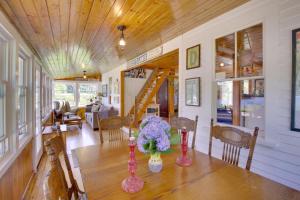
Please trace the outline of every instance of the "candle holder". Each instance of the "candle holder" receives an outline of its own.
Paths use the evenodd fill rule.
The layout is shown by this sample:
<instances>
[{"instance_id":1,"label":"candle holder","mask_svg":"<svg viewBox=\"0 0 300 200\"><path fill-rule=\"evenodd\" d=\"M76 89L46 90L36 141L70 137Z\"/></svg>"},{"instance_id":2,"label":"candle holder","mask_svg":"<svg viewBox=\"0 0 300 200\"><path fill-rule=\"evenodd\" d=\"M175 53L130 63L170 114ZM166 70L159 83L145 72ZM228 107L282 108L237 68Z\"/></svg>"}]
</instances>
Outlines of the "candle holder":
<instances>
[{"instance_id":1,"label":"candle holder","mask_svg":"<svg viewBox=\"0 0 300 200\"><path fill-rule=\"evenodd\" d=\"M192 159L188 157L187 153L188 147L188 141L187 132L185 127L183 127L181 133L181 145L182 155L178 157L177 156L176 162L179 166L186 167L191 165L192 163Z\"/></svg>"},{"instance_id":2,"label":"candle holder","mask_svg":"<svg viewBox=\"0 0 300 200\"><path fill-rule=\"evenodd\" d=\"M134 137L130 137L129 142L129 147L130 151L129 156L130 157L128 161L128 171L130 176L126 178L122 181L122 188L125 192L134 193L139 191L143 188L144 182L142 179L135 175L136 174L137 164L135 157L135 152L134 152L136 144L135 139Z\"/></svg>"}]
</instances>

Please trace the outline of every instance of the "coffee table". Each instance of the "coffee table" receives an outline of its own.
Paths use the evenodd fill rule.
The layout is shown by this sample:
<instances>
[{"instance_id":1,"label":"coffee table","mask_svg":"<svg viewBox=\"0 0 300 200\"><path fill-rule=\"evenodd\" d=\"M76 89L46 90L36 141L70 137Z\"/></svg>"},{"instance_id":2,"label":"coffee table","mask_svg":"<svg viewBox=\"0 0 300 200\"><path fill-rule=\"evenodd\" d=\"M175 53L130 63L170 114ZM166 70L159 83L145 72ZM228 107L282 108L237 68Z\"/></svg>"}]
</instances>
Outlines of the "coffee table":
<instances>
[{"instance_id":1,"label":"coffee table","mask_svg":"<svg viewBox=\"0 0 300 200\"><path fill-rule=\"evenodd\" d=\"M76 115L73 115L69 116L64 116L63 119L63 124L72 125L78 125L81 130L82 126L82 121L81 117L80 117Z\"/></svg>"}]
</instances>

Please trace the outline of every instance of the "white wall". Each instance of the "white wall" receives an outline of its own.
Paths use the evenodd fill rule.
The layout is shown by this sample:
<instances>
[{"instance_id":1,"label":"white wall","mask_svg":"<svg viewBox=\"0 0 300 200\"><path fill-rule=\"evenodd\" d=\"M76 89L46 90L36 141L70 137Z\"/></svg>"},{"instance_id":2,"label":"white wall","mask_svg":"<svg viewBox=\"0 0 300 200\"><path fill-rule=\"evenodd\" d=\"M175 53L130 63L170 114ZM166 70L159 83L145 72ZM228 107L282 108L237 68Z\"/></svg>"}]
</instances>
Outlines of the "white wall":
<instances>
[{"instance_id":1,"label":"white wall","mask_svg":"<svg viewBox=\"0 0 300 200\"><path fill-rule=\"evenodd\" d=\"M256 0L250 2L184 34L181 37L179 61L180 63L179 75L180 83L179 115L191 118L199 115L198 133L196 149L205 153L208 151L209 125L210 118L214 116L215 98L214 65L214 40L219 37L261 22L263 23L263 34L265 89L265 138L259 140L255 150L254 159L252 165L252 171L289 186L300 190L300 133L290 131L291 64L291 30L300 26L300 1L294 0L287 1L273 0L268 0L260 1ZM196 77L200 75L202 86L202 106L198 108L185 106L185 91L184 82L186 78ZM201 57L202 67L192 70L186 70L185 50L189 47L201 43ZM218 142L214 142L214 156L220 156L221 147ZM241 165L244 166L246 155L243 155Z\"/></svg>"},{"instance_id":2,"label":"white wall","mask_svg":"<svg viewBox=\"0 0 300 200\"><path fill-rule=\"evenodd\" d=\"M108 86L109 82L109 78L112 77L112 82L114 83L118 78L119 82L120 85L120 72L126 69L126 65L122 65L119 67L115 68L112 70L103 74L102 73L102 78L101 85L102 85L107 84ZM120 104L115 104L113 100L113 99L115 96L119 96L120 99L120 91L119 92L119 94L115 94L113 89L111 96L111 104L109 104L109 100L108 97L103 97L102 99L102 103L105 105L112 106L120 111ZM119 91L121 88L119 86ZM101 86L101 90L102 90L102 86ZM108 89L109 91L109 88Z\"/></svg>"},{"instance_id":3,"label":"white wall","mask_svg":"<svg viewBox=\"0 0 300 200\"><path fill-rule=\"evenodd\" d=\"M263 23L263 44L265 87L265 137L258 140L253 159L251 170L270 179L300 190L300 133L291 131L290 130L291 80L291 62L292 58L291 54L292 50L291 30L300 27L300 0L253 0L245 4L181 35L170 41L163 44L163 52L166 53L179 48L179 115L193 119L198 114L199 120L197 132L196 149L202 152L208 153L209 126L210 118L214 116L215 111L216 93L216 88L214 78L214 46L216 38L226 35L259 23ZM201 77L201 107L185 106L185 79L192 77ZM196 69L186 70L186 48L199 44L201 44L201 67ZM217 141L213 141L213 155L219 157L222 149L221 144ZM242 152L242 161L240 164L245 168L246 152Z\"/></svg>"},{"instance_id":4,"label":"white wall","mask_svg":"<svg viewBox=\"0 0 300 200\"><path fill-rule=\"evenodd\" d=\"M133 78L125 77L124 82L124 100L125 98L124 105L124 112L126 116L134 104L135 98L139 92L142 88L145 83L148 79L152 72L152 70L147 69L145 70L146 74L146 78L142 79L138 78Z\"/></svg>"}]
</instances>

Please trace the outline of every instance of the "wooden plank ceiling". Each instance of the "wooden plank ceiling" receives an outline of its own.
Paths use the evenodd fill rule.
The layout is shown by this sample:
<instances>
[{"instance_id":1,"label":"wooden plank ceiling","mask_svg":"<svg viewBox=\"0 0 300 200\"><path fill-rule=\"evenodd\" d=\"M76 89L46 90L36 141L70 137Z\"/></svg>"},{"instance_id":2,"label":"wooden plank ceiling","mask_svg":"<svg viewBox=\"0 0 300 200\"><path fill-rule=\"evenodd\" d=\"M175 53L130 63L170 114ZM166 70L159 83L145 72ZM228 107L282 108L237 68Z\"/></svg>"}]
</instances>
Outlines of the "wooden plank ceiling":
<instances>
[{"instance_id":1,"label":"wooden plank ceiling","mask_svg":"<svg viewBox=\"0 0 300 200\"><path fill-rule=\"evenodd\" d=\"M40 57L43 63L48 70L55 78L82 75L82 71L86 70L88 74L100 72L103 73L146 51L151 49L191 29L196 26L204 23L211 19L247 2L249 0L0 0L0 7L18 29L21 34ZM128 26L124 33L127 44L124 50L119 49L118 42L120 35L117 26L122 24Z\"/></svg>"}]
</instances>

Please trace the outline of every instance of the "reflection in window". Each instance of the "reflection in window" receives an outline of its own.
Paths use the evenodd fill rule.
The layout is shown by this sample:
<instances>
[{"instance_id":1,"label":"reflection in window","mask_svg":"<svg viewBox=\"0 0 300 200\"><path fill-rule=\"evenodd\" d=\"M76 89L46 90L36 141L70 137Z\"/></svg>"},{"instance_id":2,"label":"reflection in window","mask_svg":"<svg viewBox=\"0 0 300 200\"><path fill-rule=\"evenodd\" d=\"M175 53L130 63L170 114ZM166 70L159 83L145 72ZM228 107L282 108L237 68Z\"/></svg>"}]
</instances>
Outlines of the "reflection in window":
<instances>
[{"instance_id":1,"label":"reflection in window","mask_svg":"<svg viewBox=\"0 0 300 200\"><path fill-rule=\"evenodd\" d=\"M256 125L260 128L260 132L264 130L264 79L254 79L252 80L246 80L236 81L237 84L233 84L233 81L227 81L217 82L217 89L218 93L217 100L217 122L235 125L249 128L253 129ZM238 100L233 100L235 94L239 95ZM234 111L240 115L238 116L233 116ZM237 90L237 93L233 92Z\"/></svg>"},{"instance_id":2,"label":"reflection in window","mask_svg":"<svg viewBox=\"0 0 300 200\"><path fill-rule=\"evenodd\" d=\"M230 35L225 36L216 40L216 69L215 67L216 73L216 79L233 78L234 76L234 70L235 50L235 38L234 34L230 34Z\"/></svg>"},{"instance_id":3,"label":"reflection in window","mask_svg":"<svg viewBox=\"0 0 300 200\"><path fill-rule=\"evenodd\" d=\"M246 80L240 81L241 90L240 105L240 126L241 126L249 128L253 128L257 125L262 132L264 129L264 109L265 111L264 104L264 80L262 79L257 79L253 80Z\"/></svg>"},{"instance_id":4,"label":"reflection in window","mask_svg":"<svg viewBox=\"0 0 300 200\"><path fill-rule=\"evenodd\" d=\"M259 24L241 31L237 32L237 36L238 54L237 58L238 60L238 76L243 77L255 76L259 76L263 75L263 68L262 39L262 24Z\"/></svg>"},{"instance_id":5,"label":"reflection in window","mask_svg":"<svg viewBox=\"0 0 300 200\"><path fill-rule=\"evenodd\" d=\"M225 81L223 82L217 82L217 92L218 90L217 97L217 122L223 123L232 124L233 117L232 113L233 99L233 82L231 81Z\"/></svg>"}]
</instances>

